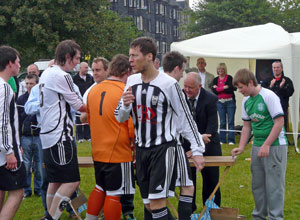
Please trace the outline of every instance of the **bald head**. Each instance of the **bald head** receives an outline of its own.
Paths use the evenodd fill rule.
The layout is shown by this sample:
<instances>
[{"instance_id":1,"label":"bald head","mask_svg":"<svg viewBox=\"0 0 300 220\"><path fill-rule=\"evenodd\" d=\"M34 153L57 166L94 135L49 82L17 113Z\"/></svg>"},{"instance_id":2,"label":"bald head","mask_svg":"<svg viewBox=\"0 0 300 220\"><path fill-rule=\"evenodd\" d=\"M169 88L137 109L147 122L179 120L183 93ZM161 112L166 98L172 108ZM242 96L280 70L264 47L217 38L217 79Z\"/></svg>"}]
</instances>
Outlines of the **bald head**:
<instances>
[{"instance_id":1,"label":"bald head","mask_svg":"<svg viewBox=\"0 0 300 220\"><path fill-rule=\"evenodd\" d=\"M184 90L188 98L192 98L192 99L196 98L202 85L201 84L201 78L198 73L192 72L191 72L187 74L184 80Z\"/></svg>"},{"instance_id":2,"label":"bald head","mask_svg":"<svg viewBox=\"0 0 300 220\"><path fill-rule=\"evenodd\" d=\"M88 72L88 63L84 62L81 62L80 65L79 70L79 74L82 76L86 75Z\"/></svg>"},{"instance_id":3,"label":"bald head","mask_svg":"<svg viewBox=\"0 0 300 220\"><path fill-rule=\"evenodd\" d=\"M30 64L27 68L27 74L34 74L38 76L39 76L40 72L37 65L33 64Z\"/></svg>"}]
</instances>

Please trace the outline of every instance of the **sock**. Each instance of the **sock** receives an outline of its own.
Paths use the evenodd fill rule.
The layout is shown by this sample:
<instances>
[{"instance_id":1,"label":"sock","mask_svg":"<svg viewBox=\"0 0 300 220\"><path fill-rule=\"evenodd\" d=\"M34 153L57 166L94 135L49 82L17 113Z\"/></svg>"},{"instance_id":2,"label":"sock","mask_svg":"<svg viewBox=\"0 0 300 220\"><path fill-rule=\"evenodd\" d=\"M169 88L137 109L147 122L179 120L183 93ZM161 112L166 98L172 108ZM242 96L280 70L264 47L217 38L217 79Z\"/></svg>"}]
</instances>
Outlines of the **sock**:
<instances>
[{"instance_id":1,"label":"sock","mask_svg":"<svg viewBox=\"0 0 300 220\"><path fill-rule=\"evenodd\" d=\"M179 200L178 207L178 211L179 219L190 219L190 217L192 213L192 208L193 196L184 195L180 195Z\"/></svg>"},{"instance_id":2,"label":"sock","mask_svg":"<svg viewBox=\"0 0 300 220\"><path fill-rule=\"evenodd\" d=\"M106 195L104 191L100 190L100 187L98 187L97 184L91 193L88 200L87 207L86 218L87 220L92 219L90 220L94 219L91 217L94 216L98 217L102 208L104 204L105 197Z\"/></svg>"},{"instance_id":3,"label":"sock","mask_svg":"<svg viewBox=\"0 0 300 220\"><path fill-rule=\"evenodd\" d=\"M168 207L167 206L168 216L168 220L175 220L175 219L171 213Z\"/></svg>"},{"instance_id":4,"label":"sock","mask_svg":"<svg viewBox=\"0 0 300 220\"><path fill-rule=\"evenodd\" d=\"M164 208L152 210L152 216L153 220L168 220L168 211L167 207L162 207Z\"/></svg>"},{"instance_id":5,"label":"sock","mask_svg":"<svg viewBox=\"0 0 300 220\"><path fill-rule=\"evenodd\" d=\"M109 196L107 195L105 199L104 208L104 214L105 220L116 220L120 219L121 215L121 208L120 197L118 196Z\"/></svg>"},{"instance_id":6,"label":"sock","mask_svg":"<svg viewBox=\"0 0 300 220\"><path fill-rule=\"evenodd\" d=\"M144 220L152 220L152 214L144 205Z\"/></svg>"}]
</instances>

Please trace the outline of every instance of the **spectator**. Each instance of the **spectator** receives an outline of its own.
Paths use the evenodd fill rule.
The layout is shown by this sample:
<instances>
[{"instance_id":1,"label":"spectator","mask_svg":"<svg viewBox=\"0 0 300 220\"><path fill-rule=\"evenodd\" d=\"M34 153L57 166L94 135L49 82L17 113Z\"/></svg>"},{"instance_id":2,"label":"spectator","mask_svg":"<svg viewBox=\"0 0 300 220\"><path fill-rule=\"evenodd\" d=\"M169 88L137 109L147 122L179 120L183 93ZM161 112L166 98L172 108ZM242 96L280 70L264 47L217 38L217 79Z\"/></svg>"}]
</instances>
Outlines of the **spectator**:
<instances>
[{"instance_id":1,"label":"spectator","mask_svg":"<svg viewBox=\"0 0 300 220\"><path fill-rule=\"evenodd\" d=\"M27 74L36 74L34 75L40 76L40 72L37 65L35 64L30 64L27 68ZM20 82L19 85L19 89L18 96L20 96L24 94L27 90L27 88L25 80L24 80Z\"/></svg>"},{"instance_id":2,"label":"spectator","mask_svg":"<svg viewBox=\"0 0 300 220\"><path fill-rule=\"evenodd\" d=\"M201 78L201 80L203 83L203 88L209 91L212 91L212 83L214 78L213 74L210 73L206 71L206 62L204 58L201 57L197 59L197 62L198 72Z\"/></svg>"},{"instance_id":3,"label":"spectator","mask_svg":"<svg viewBox=\"0 0 300 220\"><path fill-rule=\"evenodd\" d=\"M73 78L74 84L76 84L79 88L81 95L82 97L86 91L90 86L94 84L94 80L92 76L89 74L88 73L88 64L85 62L81 62L79 69L79 71ZM89 125L85 124L86 125L78 125L81 124L80 119L80 117L76 117L76 127L77 139L79 143L83 142L83 140L90 140L91 136L90 135L90 129Z\"/></svg>"},{"instance_id":4,"label":"spectator","mask_svg":"<svg viewBox=\"0 0 300 220\"><path fill-rule=\"evenodd\" d=\"M213 91L218 97L219 100L217 104L220 121L220 138L221 144L227 143L226 133L227 127L227 123L229 131L228 132L228 144L234 146L235 142L234 123L236 107L235 97L234 92L236 89L232 84L232 76L227 74L227 68L225 63L220 63L217 68L218 77L214 78L212 87Z\"/></svg>"},{"instance_id":5,"label":"spectator","mask_svg":"<svg viewBox=\"0 0 300 220\"><path fill-rule=\"evenodd\" d=\"M291 97L292 96L294 92L294 88L293 83L290 78L286 77L283 72L283 67L281 62L280 61L276 61L272 63L272 67L273 75L272 77L268 78L264 81L263 80L262 86L271 90L280 98L280 102L284 112L284 126L286 131L288 131L288 115L289 97Z\"/></svg>"},{"instance_id":6,"label":"spectator","mask_svg":"<svg viewBox=\"0 0 300 220\"><path fill-rule=\"evenodd\" d=\"M198 130L202 135L207 134L211 135L210 141L205 143L205 149L204 156L221 156L222 154L219 137L218 130L218 120L217 105L218 99L216 95L206 90L202 87L200 75L194 72L191 72L186 75L184 82L184 90L190 104ZM204 205L206 201L209 197L215 188L218 183L219 179L219 167L204 167L201 171L203 181L202 182L202 204ZM215 194L214 202L220 207L221 201L221 193L219 188ZM192 170L194 184L196 187L196 172L192 166ZM196 191L194 194L193 206L193 210L197 209L196 208ZM185 150L190 150L189 143L185 140L184 144Z\"/></svg>"},{"instance_id":7,"label":"spectator","mask_svg":"<svg viewBox=\"0 0 300 220\"><path fill-rule=\"evenodd\" d=\"M38 83L39 79L37 75L33 74L28 74L25 79L26 85L26 92L17 99L19 117L19 121L21 138L21 145L23 149L23 157L26 170L26 175L27 177L26 182L26 186L24 190L24 198L30 197L32 194L31 182L32 178L32 171L34 174L34 194L41 197L41 190L43 178L42 171L42 148L41 141L39 136L40 128L38 128L38 124L37 119L35 115L27 115L24 110L24 106L27 101L32 88L34 86Z\"/></svg>"}]
</instances>

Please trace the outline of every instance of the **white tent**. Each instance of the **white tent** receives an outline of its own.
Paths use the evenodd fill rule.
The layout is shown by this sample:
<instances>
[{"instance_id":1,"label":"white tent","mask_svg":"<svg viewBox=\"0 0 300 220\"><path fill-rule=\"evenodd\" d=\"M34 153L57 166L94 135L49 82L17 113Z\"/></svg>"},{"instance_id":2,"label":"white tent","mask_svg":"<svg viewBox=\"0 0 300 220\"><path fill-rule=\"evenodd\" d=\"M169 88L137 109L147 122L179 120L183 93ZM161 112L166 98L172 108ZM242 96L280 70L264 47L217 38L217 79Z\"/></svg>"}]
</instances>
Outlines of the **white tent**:
<instances>
[{"instance_id":1,"label":"white tent","mask_svg":"<svg viewBox=\"0 0 300 220\"><path fill-rule=\"evenodd\" d=\"M293 95L290 99L290 111L292 126L294 133L294 141L297 152L297 137L299 117L299 87L296 82L300 82L300 74L297 72L300 71L300 33L288 33L280 26L269 22L268 24L228 30L200 36L187 40L179 42L175 42L171 44L171 50L181 52L184 56L197 57L232 58L239 58L249 59L249 64L251 59L281 59L283 66L285 75L293 80L295 91Z\"/></svg>"}]
</instances>

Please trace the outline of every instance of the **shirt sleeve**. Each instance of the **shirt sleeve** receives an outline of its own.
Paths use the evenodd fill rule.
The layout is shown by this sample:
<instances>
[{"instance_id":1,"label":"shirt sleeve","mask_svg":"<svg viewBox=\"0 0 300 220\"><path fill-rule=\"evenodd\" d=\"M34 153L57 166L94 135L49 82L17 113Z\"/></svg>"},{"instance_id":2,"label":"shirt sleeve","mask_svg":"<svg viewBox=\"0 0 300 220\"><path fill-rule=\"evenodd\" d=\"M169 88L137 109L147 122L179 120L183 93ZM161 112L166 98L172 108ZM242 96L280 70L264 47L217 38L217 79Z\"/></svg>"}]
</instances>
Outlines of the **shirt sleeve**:
<instances>
[{"instance_id":1,"label":"shirt sleeve","mask_svg":"<svg viewBox=\"0 0 300 220\"><path fill-rule=\"evenodd\" d=\"M34 115L39 113L40 108L39 91L39 83L32 88L29 96L27 102L26 102L24 107L26 114L30 115Z\"/></svg>"},{"instance_id":2,"label":"shirt sleeve","mask_svg":"<svg viewBox=\"0 0 300 220\"><path fill-rule=\"evenodd\" d=\"M123 100L122 98L121 98L114 112L114 114L116 118L117 121L120 122L120 123L125 121L129 119L131 108L132 110L132 104L131 104L127 107L124 105ZM127 91L128 87L129 88L128 84L129 86L128 81L124 89L124 92Z\"/></svg>"},{"instance_id":3,"label":"shirt sleeve","mask_svg":"<svg viewBox=\"0 0 300 220\"><path fill-rule=\"evenodd\" d=\"M242 101L242 120L246 121L250 121L251 120L247 113L245 108L245 104L247 100L249 97L244 97Z\"/></svg>"},{"instance_id":4,"label":"shirt sleeve","mask_svg":"<svg viewBox=\"0 0 300 220\"><path fill-rule=\"evenodd\" d=\"M199 155L203 155L204 151L205 151L205 147L204 143L202 139L202 135L198 132L196 124L192 116L185 99L181 89L178 83L177 82L170 87L172 96L170 99L172 107L176 113L178 118L180 118L181 122L181 135L191 143L191 148L193 156Z\"/></svg>"},{"instance_id":5,"label":"shirt sleeve","mask_svg":"<svg viewBox=\"0 0 300 220\"><path fill-rule=\"evenodd\" d=\"M73 109L78 110L83 104L82 98L79 97L74 88L74 86L72 78L69 74L66 74L62 76L57 78L57 82L55 82L55 86L53 87L56 91L57 92L63 96L66 101L67 102L68 102Z\"/></svg>"},{"instance_id":6,"label":"shirt sleeve","mask_svg":"<svg viewBox=\"0 0 300 220\"><path fill-rule=\"evenodd\" d=\"M279 116L285 115L284 114L280 101L279 97L274 93L272 91L271 94L267 96L265 96L265 102L267 106L268 110L270 114L273 119Z\"/></svg>"},{"instance_id":7,"label":"shirt sleeve","mask_svg":"<svg viewBox=\"0 0 300 220\"><path fill-rule=\"evenodd\" d=\"M9 111L10 107L10 103L13 91L12 90L9 86L8 84L2 84L0 87L0 126L1 130L0 141L0 149L2 153L3 151L6 155L13 152L12 133L10 125L10 113Z\"/></svg>"}]
</instances>

